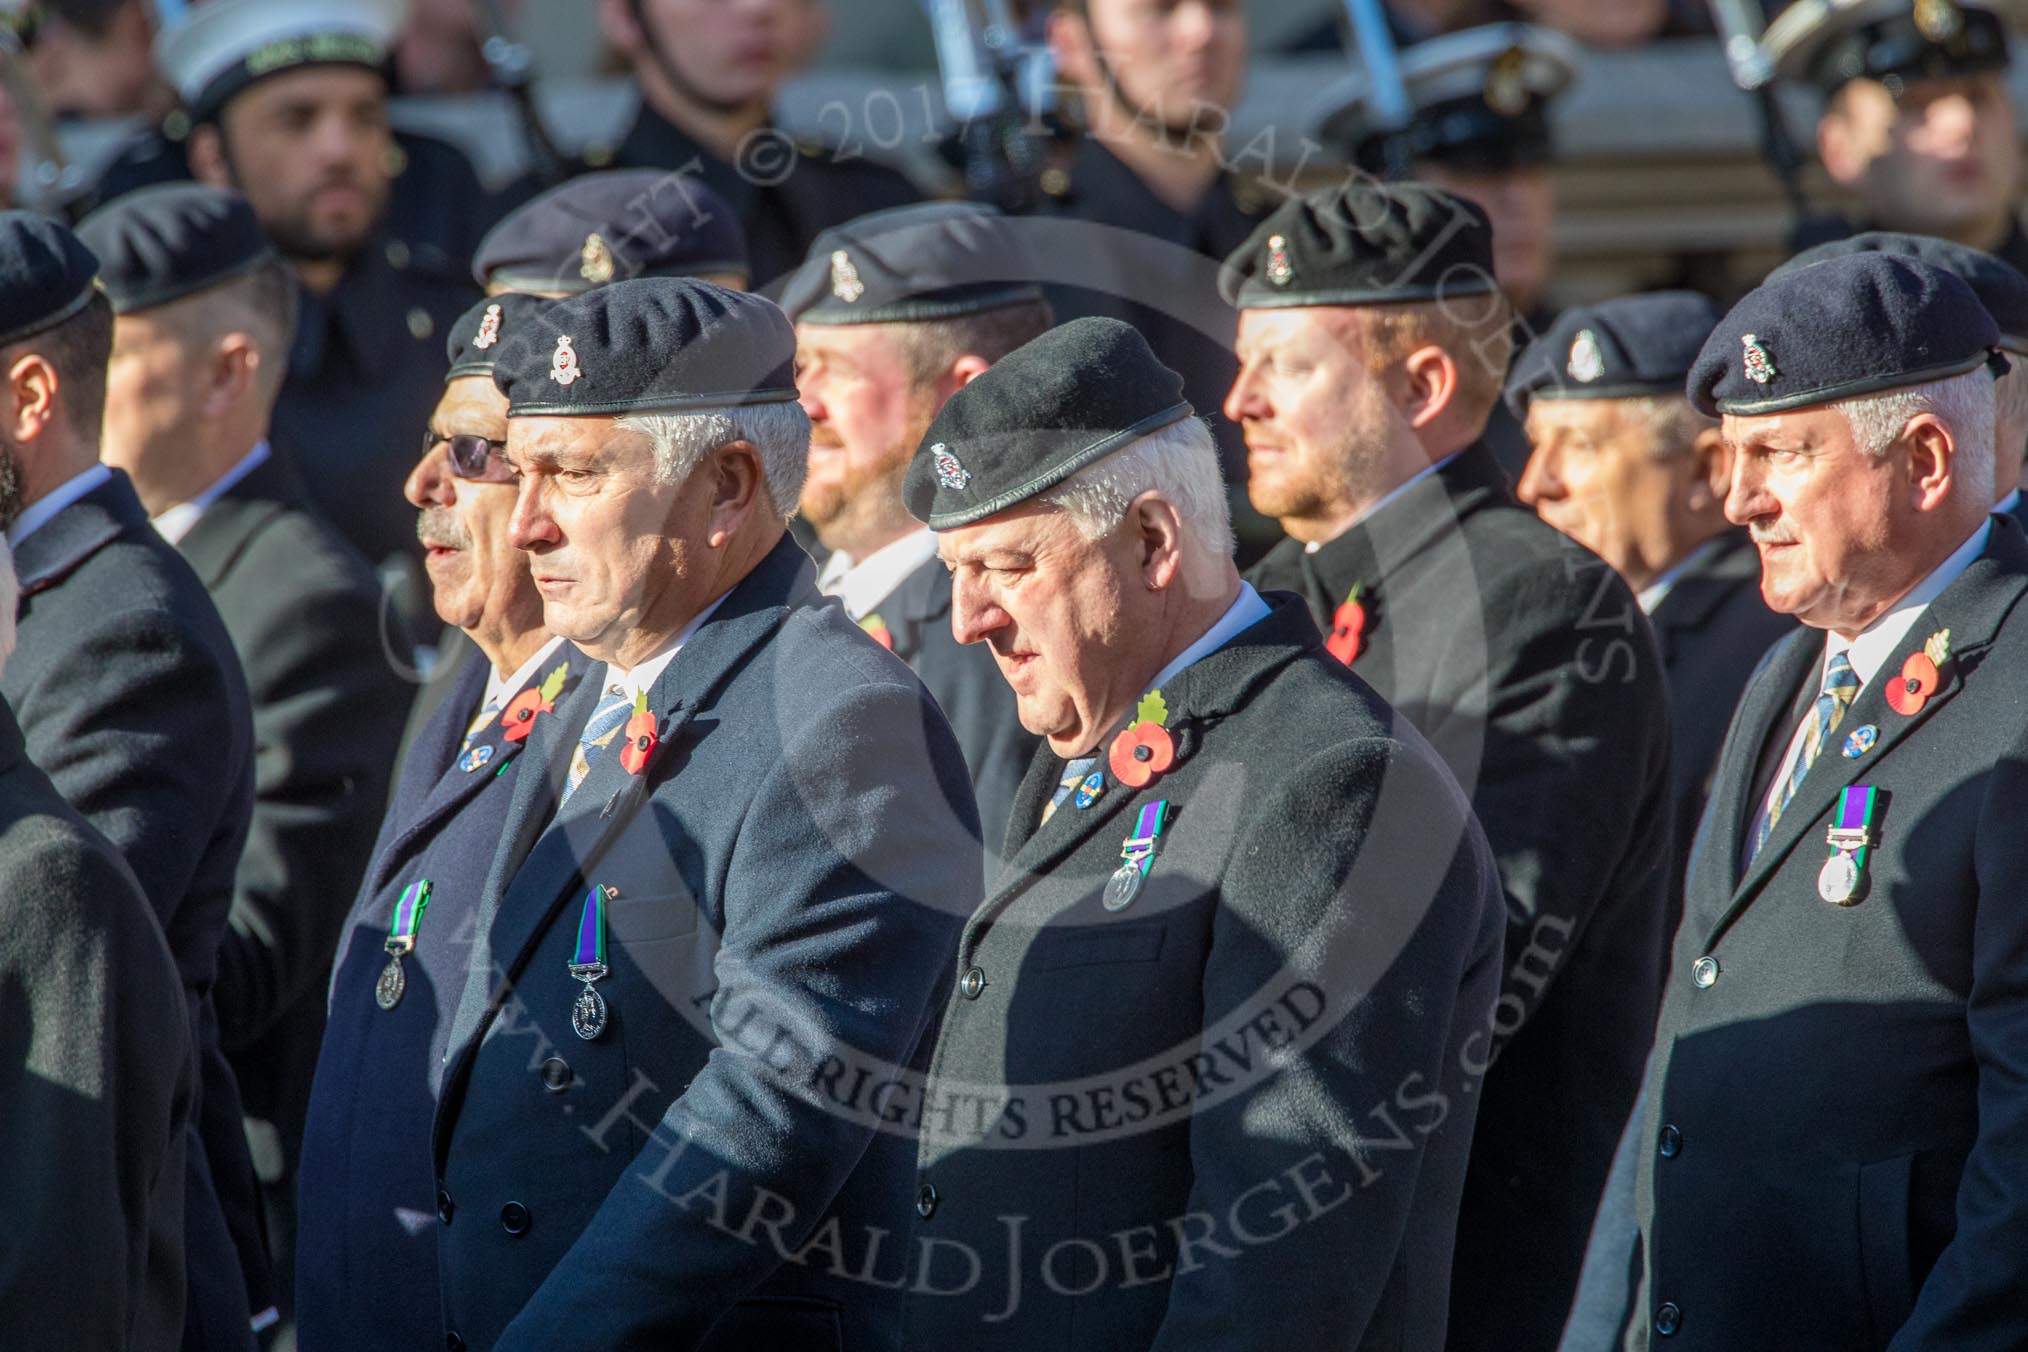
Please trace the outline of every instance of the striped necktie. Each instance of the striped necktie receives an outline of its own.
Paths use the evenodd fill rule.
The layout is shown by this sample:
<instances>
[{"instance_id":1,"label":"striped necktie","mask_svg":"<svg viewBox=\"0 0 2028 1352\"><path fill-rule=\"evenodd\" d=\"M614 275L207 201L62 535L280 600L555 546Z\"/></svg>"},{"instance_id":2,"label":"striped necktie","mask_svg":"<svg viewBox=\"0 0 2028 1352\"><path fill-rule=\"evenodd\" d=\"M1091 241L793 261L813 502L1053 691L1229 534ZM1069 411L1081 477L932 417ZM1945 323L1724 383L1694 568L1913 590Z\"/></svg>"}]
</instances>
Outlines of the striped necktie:
<instances>
[{"instance_id":1,"label":"striped necktie","mask_svg":"<svg viewBox=\"0 0 2028 1352\"><path fill-rule=\"evenodd\" d=\"M628 720L634 704L633 696L621 686L613 685L608 688L588 720L573 754L559 807L573 794L589 773L591 760L612 742Z\"/></svg>"},{"instance_id":2,"label":"striped necktie","mask_svg":"<svg viewBox=\"0 0 2028 1352\"><path fill-rule=\"evenodd\" d=\"M1099 759L1097 754L1066 761L1058 786L1049 802L1045 806L1038 824L1046 824L1062 804L1068 800L1077 787L1097 766Z\"/></svg>"},{"instance_id":3,"label":"striped necktie","mask_svg":"<svg viewBox=\"0 0 2028 1352\"><path fill-rule=\"evenodd\" d=\"M1757 856L1828 739L1837 727L1859 691L1861 682L1844 651L1831 658L1824 672L1821 690L1807 717L1802 747L1793 766L1764 813L1755 835L1752 856Z\"/></svg>"}]
</instances>

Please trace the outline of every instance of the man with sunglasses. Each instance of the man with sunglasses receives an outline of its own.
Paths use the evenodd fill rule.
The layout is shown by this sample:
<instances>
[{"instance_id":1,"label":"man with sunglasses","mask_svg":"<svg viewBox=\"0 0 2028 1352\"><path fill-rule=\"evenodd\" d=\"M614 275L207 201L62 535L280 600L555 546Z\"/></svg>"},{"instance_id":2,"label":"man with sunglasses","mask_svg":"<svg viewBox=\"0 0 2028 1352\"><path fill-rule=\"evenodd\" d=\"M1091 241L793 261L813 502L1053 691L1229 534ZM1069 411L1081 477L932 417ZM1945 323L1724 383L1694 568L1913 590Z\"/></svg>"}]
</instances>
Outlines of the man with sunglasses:
<instances>
[{"instance_id":1,"label":"man with sunglasses","mask_svg":"<svg viewBox=\"0 0 2028 1352\"><path fill-rule=\"evenodd\" d=\"M475 305L451 329L449 375L407 485L440 619L463 633L477 649L451 666L441 697L415 731L333 969L327 1024L312 1091L299 1190L303 1258L297 1276L300 1344L390 1350L438 1344L436 1234L403 1221L437 1211L428 1145L449 1016L464 988L472 951L473 919L457 912L458 893L433 886L434 879L483 877L491 862L528 734L592 663L543 629L541 599L507 529L517 490L501 456L507 401L491 380L493 361L506 337L537 323L548 301L507 293ZM554 1056L536 1066L546 1088L559 1093L572 1082L568 1064Z\"/></svg>"},{"instance_id":2,"label":"man with sunglasses","mask_svg":"<svg viewBox=\"0 0 2028 1352\"><path fill-rule=\"evenodd\" d=\"M307 496L267 442L269 418L285 371L295 309L293 281L246 200L228 190L175 183L142 190L94 213L79 230L95 254L115 317L101 458L127 473L158 531L181 551L211 594L242 664L252 704L255 745L253 810L214 987L222 1044L238 1077L265 1198L283 1316L288 1310L286 1262L293 1230L292 1177L323 1013L329 961L386 801L389 767L407 708L408 688L397 669L407 655L383 641L380 588L366 560L307 505Z\"/></svg>"}]
</instances>

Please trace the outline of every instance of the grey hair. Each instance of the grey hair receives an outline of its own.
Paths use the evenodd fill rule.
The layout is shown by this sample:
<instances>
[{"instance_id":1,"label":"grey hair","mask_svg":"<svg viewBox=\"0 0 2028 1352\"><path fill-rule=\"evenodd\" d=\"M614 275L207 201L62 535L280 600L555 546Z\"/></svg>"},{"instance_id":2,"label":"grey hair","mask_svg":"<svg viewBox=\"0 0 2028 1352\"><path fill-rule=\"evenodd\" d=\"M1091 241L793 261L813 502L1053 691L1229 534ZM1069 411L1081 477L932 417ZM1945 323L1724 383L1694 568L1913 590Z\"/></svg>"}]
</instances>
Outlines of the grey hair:
<instances>
[{"instance_id":1,"label":"grey hair","mask_svg":"<svg viewBox=\"0 0 2028 1352\"><path fill-rule=\"evenodd\" d=\"M1134 499L1152 490L1173 504L1188 533L1213 554L1230 555L1235 548L1227 495L1212 434L1206 422L1193 416L1155 431L1082 469L1038 499L1071 515L1087 539L1099 539L1119 526Z\"/></svg>"},{"instance_id":2,"label":"grey hair","mask_svg":"<svg viewBox=\"0 0 2028 1352\"><path fill-rule=\"evenodd\" d=\"M713 450L735 441L748 441L759 453L772 502L784 520L793 514L799 501L806 472L811 426L807 413L796 400L774 403L736 406L708 412L636 414L618 419L617 427L646 436L654 452L658 481L664 484L681 484Z\"/></svg>"},{"instance_id":3,"label":"grey hair","mask_svg":"<svg viewBox=\"0 0 2028 1352\"><path fill-rule=\"evenodd\" d=\"M1948 427L1958 448L1995 446L1996 399L1993 376L1983 367L1957 376L1831 404L1846 418L1855 444L1865 455L1884 456L1914 416L1932 414ZM1994 456L1973 454L1953 459L1953 476L1963 484L1968 496L1990 502L1993 496Z\"/></svg>"},{"instance_id":4,"label":"grey hair","mask_svg":"<svg viewBox=\"0 0 2028 1352\"><path fill-rule=\"evenodd\" d=\"M1685 394L1661 394L1626 398L1618 401L1623 415L1643 425L1655 460L1673 459L1689 453L1700 433L1720 427L1719 419L1705 415L1695 408Z\"/></svg>"}]
</instances>

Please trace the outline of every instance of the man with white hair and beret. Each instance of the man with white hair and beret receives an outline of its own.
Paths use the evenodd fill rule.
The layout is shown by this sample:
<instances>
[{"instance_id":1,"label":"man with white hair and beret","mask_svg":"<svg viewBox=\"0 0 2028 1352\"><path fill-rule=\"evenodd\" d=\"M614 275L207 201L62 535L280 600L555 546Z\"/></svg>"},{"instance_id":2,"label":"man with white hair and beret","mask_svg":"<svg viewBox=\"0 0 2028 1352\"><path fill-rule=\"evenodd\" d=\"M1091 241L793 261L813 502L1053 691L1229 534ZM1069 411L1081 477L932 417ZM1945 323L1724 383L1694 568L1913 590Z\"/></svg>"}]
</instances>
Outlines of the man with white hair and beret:
<instances>
[{"instance_id":1,"label":"man with white hair and beret","mask_svg":"<svg viewBox=\"0 0 2028 1352\"><path fill-rule=\"evenodd\" d=\"M926 432L904 485L910 511L933 529L953 580L953 626L961 641L986 645L1014 692L1023 725L1044 739L1014 802L1004 868L964 928L935 1056L910 1113L922 1130L915 1202L917 1267L902 1332L908 1348L1441 1348L1451 1250L1476 1100L1467 1044L1488 1019L1499 982L1503 914L1496 868L1464 795L1434 750L1326 649L1300 597L1259 595L1238 576L1213 437L1136 329L1089 317L1049 330L955 392Z\"/></svg>"},{"instance_id":2,"label":"man with white hair and beret","mask_svg":"<svg viewBox=\"0 0 2028 1352\"><path fill-rule=\"evenodd\" d=\"M956 923L976 905L983 863L964 757L935 703L910 671L817 592L812 564L785 532L805 475L810 424L796 400L792 325L770 301L689 278L619 281L556 305L503 339L492 378L508 398L506 457L520 486L509 528L542 597L545 627L598 661L574 694L531 721L489 877L469 870L432 879L459 908L473 897L471 977L449 1022L433 1139L443 1337L451 1348L893 1346L901 1293L887 1284L908 1230L914 1133L895 1103L952 981Z\"/></svg>"},{"instance_id":3,"label":"man with white hair and beret","mask_svg":"<svg viewBox=\"0 0 2028 1352\"><path fill-rule=\"evenodd\" d=\"M1759 546L1765 599L1806 626L1775 647L1747 687L1725 743L1691 872L1646 1089L1636 1196L1641 1258L1627 1346L1946 1349L2016 1347L2025 1333L2018 1295L2028 1277L2028 1191L2019 1162L2028 1131L2028 911L2019 904L2028 846L2018 823L2028 783L2028 710L2018 684L2028 657L2028 543L2011 517L1990 515L1997 327L1959 277L1917 260L1871 252L1833 259L1771 281L1744 298L1713 331L1687 380L1693 403L1721 421L1736 460L1725 510Z\"/></svg>"}]
</instances>

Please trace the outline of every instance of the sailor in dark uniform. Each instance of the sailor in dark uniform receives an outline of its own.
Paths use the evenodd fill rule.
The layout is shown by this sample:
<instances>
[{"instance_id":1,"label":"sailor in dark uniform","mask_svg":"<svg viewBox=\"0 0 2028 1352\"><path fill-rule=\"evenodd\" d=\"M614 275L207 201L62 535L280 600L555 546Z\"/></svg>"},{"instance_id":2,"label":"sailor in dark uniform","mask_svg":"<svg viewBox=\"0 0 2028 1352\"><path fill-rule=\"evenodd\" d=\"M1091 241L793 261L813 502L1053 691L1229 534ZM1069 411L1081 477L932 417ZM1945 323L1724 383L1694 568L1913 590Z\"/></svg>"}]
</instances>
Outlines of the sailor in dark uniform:
<instances>
[{"instance_id":1,"label":"sailor in dark uniform","mask_svg":"<svg viewBox=\"0 0 2028 1352\"><path fill-rule=\"evenodd\" d=\"M1235 487L1234 520L1242 561L1255 557L1275 539L1274 527L1252 512L1237 489L1244 479L1244 449L1236 429L1216 412L1236 370L1230 348L1236 317L1217 291L1217 266L1282 197L1257 162L1247 174L1228 169L1224 129L1239 99L1247 61L1247 20L1238 0L1148 10L1124 0L1068 0L1049 15L1048 38L1062 79L1080 113L1082 132L1066 164L1042 173L1040 216L1097 227L1063 234L1047 248L1051 300L1061 318L1104 314L1140 328L1165 364L1184 375L1186 395L1214 429L1227 479Z\"/></svg>"},{"instance_id":2,"label":"sailor in dark uniform","mask_svg":"<svg viewBox=\"0 0 2028 1352\"><path fill-rule=\"evenodd\" d=\"M1045 739L1022 783L1008 831L1013 854L965 927L934 1058L911 1113L922 1122L916 1207L922 1268L903 1313L907 1348L1276 1348L1441 1349L1452 1244L1478 1093L1473 1067L1499 985L1503 910L1495 864L1462 792L1431 746L1329 654L1300 596L1258 594L1238 576L1214 444L1169 371L1128 325L1090 316L1056 328L1011 354L953 396L923 437L904 490L955 574L953 624L961 640L989 648L1016 694L1023 723Z\"/></svg>"},{"instance_id":3,"label":"sailor in dark uniform","mask_svg":"<svg viewBox=\"0 0 2028 1352\"><path fill-rule=\"evenodd\" d=\"M1461 1348L1552 1345L1575 1286L1592 1214L1638 1083L1651 1033L1666 937L1671 823L1667 699L1659 652L1630 589L1609 566L1518 504L1480 436L1500 395L1510 317L1493 281L1489 223L1475 204L1422 185L1364 181L1283 206L1227 264L1240 312L1241 373L1226 406L1248 437L1254 501L1290 534L1249 575L1257 587L1303 594L1319 624L1333 626L1329 646L1436 745L1468 790L1499 861L1508 901L1507 968L1458 1234L1450 1345Z\"/></svg>"},{"instance_id":4,"label":"sailor in dark uniform","mask_svg":"<svg viewBox=\"0 0 2028 1352\"><path fill-rule=\"evenodd\" d=\"M194 121L187 147L198 180L239 189L249 198L278 251L294 265L302 284L299 324L274 422L274 442L295 467L316 506L374 563L416 556L412 517L399 495L414 439L441 387L443 331L474 297L462 263L429 244L389 234L386 211L391 189L383 59L403 8L389 0L210 0L162 30L158 56ZM395 598L413 610L416 600L404 588Z\"/></svg>"},{"instance_id":5,"label":"sailor in dark uniform","mask_svg":"<svg viewBox=\"0 0 2028 1352\"><path fill-rule=\"evenodd\" d=\"M972 772L990 869L998 857L1015 791L1033 755L1036 740L1019 723L1012 694L984 648L962 646L952 633L950 574L937 556L934 535L907 513L900 486L922 434L945 399L1001 357L1043 332L1053 322L1018 226L989 207L939 202L876 213L822 234L784 292L783 306L798 326L798 389L813 426L809 471L799 509L828 553L818 577L818 588L839 598L851 619L917 670L951 722Z\"/></svg>"},{"instance_id":6,"label":"sailor in dark uniform","mask_svg":"<svg viewBox=\"0 0 2028 1352\"><path fill-rule=\"evenodd\" d=\"M298 1194L302 1242L296 1276L301 1345L398 1350L441 1344L435 1234L404 1219L433 1216L436 1201L428 1150L447 1022L464 987L472 948L472 889L437 884L482 875L490 863L528 732L572 690L591 662L542 630L540 598L507 529L515 494L498 452L505 435L505 400L490 379L499 344L547 307L535 298L507 294L477 306L453 327L446 392L430 422L429 446L409 480L441 620L469 637L472 646L411 746L333 964L327 1028L315 1068ZM565 1088L570 1073L560 1058L542 1073Z\"/></svg>"},{"instance_id":7,"label":"sailor in dark uniform","mask_svg":"<svg viewBox=\"0 0 2028 1352\"><path fill-rule=\"evenodd\" d=\"M649 168L698 175L731 206L745 233L752 285L765 288L799 264L819 231L864 213L920 200L921 194L907 177L877 160L877 131L854 119L837 148L787 134L771 123L773 97L805 51L803 10L823 5L824 0L767 0L761 4L693 6L674 0L600 0L599 13L605 36L630 64L642 99L635 119L616 146L593 146L584 155L589 167Z\"/></svg>"},{"instance_id":8,"label":"sailor in dark uniform","mask_svg":"<svg viewBox=\"0 0 2028 1352\"><path fill-rule=\"evenodd\" d=\"M1860 0L1846 4L1796 3L1777 15L1761 39L1778 78L1817 87L1826 100L1816 128L1816 153L1830 179L1859 198L1856 228L1938 235L1994 253L2028 273L2028 240L2016 210L2022 192L2021 145L2007 77L2010 55L2008 32L2028 11L2018 0Z\"/></svg>"},{"instance_id":9,"label":"sailor in dark uniform","mask_svg":"<svg viewBox=\"0 0 2028 1352\"><path fill-rule=\"evenodd\" d=\"M691 276L742 290L748 285L750 270L743 230L729 203L695 173L648 169L616 169L584 173L538 196L502 218L484 237L473 260L473 278L489 294L509 292L560 298L615 281L644 276Z\"/></svg>"},{"instance_id":10,"label":"sailor in dark uniform","mask_svg":"<svg viewBox=\"0 0 2028 1352\"><path fill-rule=\"evenodd\" d=\"M1996 382L1995 460L1994 472L1995 512L2010 515L2028 525L2021 489L2024 456L2028 456L2028 279L2017 266L1994 254L1934 236L1865 232L1842 240L1830 241L1798 254L1768 277L1770 281L1786 272L1850 252L1880 251L1912 257L1951 272L1968 284L2001 331L2000 345L2012 365Z\"/></svg>"},{"instance_id":11,"label":"sailor in dark uniform","mask_svg":"<svg viewBox=\"0 0 2028 1352\"><path fill-rule=\"evenodd\" d=\"M1340 147L1358 168L1378 176L1411 176L1479 204L1492 222L1494 272L1517 317L1514 351L1520 351L1553 321L1545 302L1551 279L1556 202L1550 165L1554 151L1548 114L1553 101L1574 81L1582 59L1579 47L1560 31L1535 25L1505 22L1433 37L1401 50L1398 63L1412 112L1408 126L1392 131L1379 128L1370 83L1362 73L1337 84L1325 97L1319 136L1326 144ZM1492 411L1484 438L1510 480L1518 480L1529 455L1529 439L1503 404Z\"/></svg>"}]
</instances>

